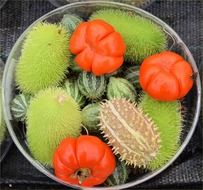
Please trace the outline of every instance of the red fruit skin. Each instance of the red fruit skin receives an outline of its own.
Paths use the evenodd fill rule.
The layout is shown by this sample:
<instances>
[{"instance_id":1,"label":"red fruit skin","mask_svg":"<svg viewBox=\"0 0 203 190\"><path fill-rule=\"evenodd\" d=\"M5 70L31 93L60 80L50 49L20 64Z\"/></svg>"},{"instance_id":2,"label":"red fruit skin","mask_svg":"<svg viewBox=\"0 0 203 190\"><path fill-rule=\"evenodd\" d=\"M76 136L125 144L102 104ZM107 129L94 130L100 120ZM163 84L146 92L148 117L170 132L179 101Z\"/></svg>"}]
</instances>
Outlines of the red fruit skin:
<instances>
[{"instance_id":1,"label":"red fruit skin","mask_svg":"<svg viewBox=\"0 0 203 190\"><path fill-rule=\"evenodd\" d=\"M90 187L96 185L103 183L107 178L108 176L112 174L116 166L115 157L108 145L101 141L98 137L86 135L82 135L77 138L67 138L62 141L59 146L55 152L53 159L53 165L56 176L62 180L71 184L86 186ZM84 168L90 170L90 175L81 182L79 180L75 175L76 171Z\"/></svg>"},{"instance_id":2,"label":"red fruit skin","mask_svg":"<svg viewBox=\"0 0 203 190\"><path fill-rule=\"evenodd\" d=\"M84 70L88 72L92 72L93 74L97 76L114 72L119 68L120 68L123 63L124 59L124 54L126 50L126 46L121 35L115 31L113 27L104 21L98 19L87 22L84 22L78 25L78 26L72 35L70 41L70 51L76 55L75 62Z\"/></svg>"},{"instance_id":3,"label":"red fruit skin","mask_svg":"<svg viewBox=\"0 0 203 190\"><path fill-rule=\"evenodd\" d=\"M143 90L155 99L162 101L174 101L182 98L189 92L193 85L193 79L192 81L193 72L192 68L188 62L184 60L181 56L173 52L169 51L165 51L158 54L155 54L145 59L141 65L140 70L139 78L140 84Z\"/></svg>"}]
</instances>

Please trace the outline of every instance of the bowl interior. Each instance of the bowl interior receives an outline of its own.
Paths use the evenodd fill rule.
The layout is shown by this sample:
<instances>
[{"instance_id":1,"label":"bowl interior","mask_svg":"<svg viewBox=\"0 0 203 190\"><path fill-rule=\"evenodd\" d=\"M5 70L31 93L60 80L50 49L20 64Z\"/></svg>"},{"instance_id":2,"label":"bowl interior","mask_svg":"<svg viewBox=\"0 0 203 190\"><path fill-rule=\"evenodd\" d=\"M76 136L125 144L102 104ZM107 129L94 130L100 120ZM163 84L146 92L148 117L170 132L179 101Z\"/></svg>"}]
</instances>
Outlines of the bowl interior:
<instances>
[{"instance_id":1,"label":"bowl interior","mask_svg":"<svg viewBox=\"0 0 203 190\"><path fill-rule=\"evenodd\" d=\"M7 124L8 129L15 143L23 155L38 169L46 175L56 181L66 185L72 186L63 182L59 179L54 176L52 169L46 167L42 165L31 156L26 140L25 128L22 124L16 123L13 119L10 110L10 102L14 96L16 92L15 83L15 67L18 62L21 52L22 45L28 32L29 32L34 25L41 21L46 21L52 23L58 23L62 19L63 15L67 13L71 14L76 14L86 20L91 15L93 11L106 8L112 8L119 9L130 12L133 14L142 16L147 18L159 25L166 34L168 38L168 49L179 53L192 65L193 69L196 74L194 86L190 92L182 101L182 111L184 114L184 118L182 134L181 139L181 146L174 157L163 167L155 171L149 171L138 175L134 175L129 178L128 183L119 186L118 189L126 188L143 182L153 177L162 171L170 165L178 156L182 151L187 144L191 137L193 133L198 118L200 107L200 92L201 94L199 74L194 60L190 52L186 46L174 31L166 24L157 18L150 14L140 9L127 5L117 3L105 2L89 2L77 3L64 6L57 9L47 14L39 19L30 26L20 37L14 46L11 52L7 61L6 66L4 73L3 86L3 102L5 119ZM109 188L105 187L105 189L115 189L115 187ZM75 186L71 187L80 188Z\"/></svg>"}]
</instances>

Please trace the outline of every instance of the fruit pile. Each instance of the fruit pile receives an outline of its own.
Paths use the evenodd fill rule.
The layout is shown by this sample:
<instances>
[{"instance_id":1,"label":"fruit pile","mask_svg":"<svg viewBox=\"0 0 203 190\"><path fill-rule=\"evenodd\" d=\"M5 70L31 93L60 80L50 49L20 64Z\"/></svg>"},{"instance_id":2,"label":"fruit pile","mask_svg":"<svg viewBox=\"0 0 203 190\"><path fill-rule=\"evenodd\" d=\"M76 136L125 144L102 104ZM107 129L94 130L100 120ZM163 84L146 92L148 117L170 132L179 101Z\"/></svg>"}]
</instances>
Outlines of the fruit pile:
<instances>
[{"instance_id":1,"label":"fruit pile","mask_svg":"<svg viewBox=\"0 0 203 190\"><path fill-rule=\"evenodd\" d=\"M140 170L155 170L161 167L174 156L179 146L182 127L181 100L190 90L193 84L192 76L193 72L189 63L176 53L167 50L167 38L161 28L154 23L142 17L118 10L105 9L94 12L87 22L75 15L65 14L60 23L53 24L45 22L36 24L28 34L24 42L20 58L16 67L15 79L19 92L11 103L11 110L14 120L26 124L26 138L30 151L34 158L46 166L53 167L55 175L66 182L83 186L93 186L101 184L109 186L118 185L127 182L128 176Z\"/></svg>"}]
</instances>

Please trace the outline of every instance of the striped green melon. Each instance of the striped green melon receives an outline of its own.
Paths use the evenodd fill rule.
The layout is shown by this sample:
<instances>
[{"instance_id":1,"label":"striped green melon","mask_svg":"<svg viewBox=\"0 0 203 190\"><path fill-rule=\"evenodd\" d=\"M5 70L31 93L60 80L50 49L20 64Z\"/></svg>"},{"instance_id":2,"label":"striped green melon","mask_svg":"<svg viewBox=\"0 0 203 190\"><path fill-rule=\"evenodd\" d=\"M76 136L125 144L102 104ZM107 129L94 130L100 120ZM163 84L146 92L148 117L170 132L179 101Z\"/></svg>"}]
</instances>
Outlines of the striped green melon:
<instances>
[{"instance_id":1,"label":"striped green melon","mask_svg":"<svg viewBox=\"0 0 203 190\"><path fill-rule=\"evenodd\" d=\"M67 79L65 82L63 87L68 94L69 95L75 100L80 107L84 106L84 105L86 101L85 95L84 97L79 90L78 86L77 81L69 80Z\"/></svg>"},{"instance_id":2,"label":"striped green melon","mask_svg":"<svg viewBox=\"0 0 203 190\"><path fill-rule=\"evenodd\" d=\"M119 160L117 160L116 167L112 175L108 177L106 181L105 180L105 185L107 186L111 186L120 185L126 183L127 180L129 175L130 170L129 169L127 165L123 162Z\"/></svg>"},{"instance_id":3,"label":"striped green melon","mask_svg":"<svg viewBox=\"0 0 203 190\"><path fill-rule=\"evenodd\" d=\"M140 87L139 78L139 71L140 67L137 65L133 66L132 66L128 68L124 71L124 75L123 77L132 83L135 88L142 88Z\"/></svg>"},{"instance_id":4,"label":"striped green melon","mask_svg":"<svg viewBox=\"0 0 203 190\"><path fill-rule=\"evenodd\" d=\"M78 81L77 79L79 89L83 95L87 97L88 99L92 100L96 100L100 98L104 93L106 89L106 81L104 76L96 76L89 72L83 72L79 74Z\"/></svg>"},{"instance_id":5,"label":"striped green melon","mask_svg":"<svg viewBox=\"0 0 203 190\"><path fill-rule=\"evenodd\" d=\"M98 130L99 118L98 118L100 111L100 105L97 103L93 103L91 104L90 104L84 107L82 111L82 123L86 126L88 130L93 131L93 132Z\"/></svg>"},{"instance_id":6,"label":"striped green melon","mask_svg":"<svg viewBox=\"0 0 203 190\"><path fill-rule=\"evenodd\" d=\"M107 89L107 98L110 100L116 98L125 98L132 101L135 101L136 97L136 93L135 89L131 83L127 80L123 78L119 78L111 77L108 84Z\"/></svg>"},{"instance_id":7,"label":"striped green melon","mask_svg":"<svg viewBox=\"0 0 203 190\"><path fill-rule=\"evenodd\" d=\"M65 14L62 19L61 22L61 23L68 31L72 33L74 31L78 24L79 24L84 21L83 20L83 19L76 15L72 14Z\"/></svg>"},{"instance_id":8,"label":"striped green melon","mask_svg":"<svg viewBox=\"0 0 203 190\"><path fill-rule=\"evenodd\" d=\"M20 94L18 96L17 94L13 100L12 99L10 110L11 108L11 112L15 120L20 121L24 121L26 116L27 108L29 104L30 100L30 95Z\"/></svg>"}]
</instances>

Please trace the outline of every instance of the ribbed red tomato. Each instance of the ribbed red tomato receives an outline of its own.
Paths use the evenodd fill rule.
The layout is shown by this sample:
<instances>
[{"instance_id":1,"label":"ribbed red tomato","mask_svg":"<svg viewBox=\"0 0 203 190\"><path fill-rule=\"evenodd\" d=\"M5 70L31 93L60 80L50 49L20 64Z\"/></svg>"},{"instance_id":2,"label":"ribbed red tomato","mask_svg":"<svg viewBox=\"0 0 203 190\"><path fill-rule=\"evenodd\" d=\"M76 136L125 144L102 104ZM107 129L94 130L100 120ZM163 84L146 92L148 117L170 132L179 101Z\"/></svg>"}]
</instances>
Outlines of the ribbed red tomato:
<instances>
[{"instance_id":1,"label":"ribbed red tomato","mask_svg":"<svg viewBox=\"0 0 203 190\"><path fill-rule=\"evenodd\" d=\"M126 47L121 35L117 32L114 29L111 25L102 20L94 20L86 22L79 24L71 37L70 42L70 51L76 55L75 61L82 69L86 71L91 72L96 75L102 75L107 73L111 73L118 69L123 63L123 58L126 48Z\"/></svg>"},{"instance_id":2,"label":"ribbed red tomato","mask_svg":"<svg viewBox=\"0 0 203 190\"><path fill-rule=\"evenodd\" d=\"M98 137L86 135L83 135L77 138L67 138L62 141L59 146L55 152L53 160L53 164L56 176L61 179L69 183L78 185L87 186L92 186L97 185L102 183L106 180L108 176L112 174L115 168L116 163L115 162L115 157L112 152L108 145L101 141Z\"/></svg>"},{"instance_id":3,"label":"ribbed red tomato","mask_svg":"<svg viewBox=\"0 0 203 190\"><path fill-rule=\"evenodd\" d=\"M176 53L169 51L165 51L158 54L153 55L145 59L141 65L140 69L139 78L140 83L143 90L147 92L150 96L158 100L165 101L173 101L181 98L185 96L193 86L193 81L192 79L193 71L189 63Z\"/></svg>"}]
</instances>

